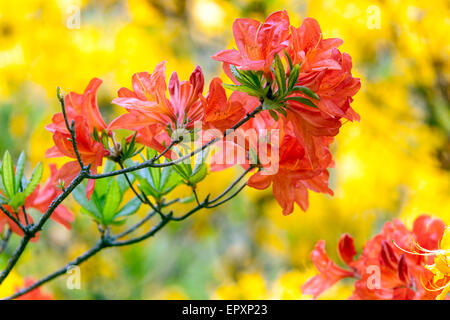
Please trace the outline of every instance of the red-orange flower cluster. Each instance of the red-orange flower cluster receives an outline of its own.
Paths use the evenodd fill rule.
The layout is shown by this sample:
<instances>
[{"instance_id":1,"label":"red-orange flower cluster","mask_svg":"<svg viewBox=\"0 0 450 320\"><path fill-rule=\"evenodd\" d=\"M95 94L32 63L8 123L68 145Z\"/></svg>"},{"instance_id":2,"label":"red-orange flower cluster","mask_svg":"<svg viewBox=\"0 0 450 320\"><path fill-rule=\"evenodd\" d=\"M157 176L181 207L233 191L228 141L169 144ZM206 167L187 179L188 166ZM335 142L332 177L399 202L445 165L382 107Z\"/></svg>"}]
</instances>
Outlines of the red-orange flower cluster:
<instances>
[{"instance_id":1,"label":"red-orange flower cluster","mask_svg":"<svg viewBox=\"0 0 450 320\"><path fill-rule=\"evenodd\" d=\"M356 280L353 294L349 299L361 299L365 300L384 299L388 300L397 299L405 300L414 299L435 299L441 291L432 291L427 289L427 284L431 283L434 275L424 267L433 260L432 256L417 255L406 252L415 249L417 243L422 248L429 250L436 250L445 230L445 224L439 219L435 219L423 214L415 220L412 230L408 230L402 222L395 220L384 225L381 232L368 241L359 257L355 259L357 253L354 246L352 237L347 234L341 236L338 246L338 251L342 260L346 265L345 269L337 265L326 255L324 239L318 242L311 254L312 261L320 273L307 281L302 287L302 293L311 294L316 298L326 290L340 280L346 278L352 278Z\"/></svg>"},{"instance_id":2,"label":"red-orange flower cluster","mask_svg":"<svg viewBox=\"0 0 450 320\"><path fill-rule=\"evenodd\" d=\"M308 206L307 189L324 193L333 194L328 185L328 168L334 165L329 149L330 144L338 133L342 123L341 119L359 120L359 116L350 106L353 97L360 88L360 80L351 75L352 62L349 55L341 52L336 48L343 43L340 39L324 39L317 20L306 18L298 29L290 25L288 14L283 10L270 15L264 23L251 19L237 19L232 27L238 50L223 50L212 57L223 62L224 70L235 83L239 84L230 69L231 64L242 70L262 71L266 78L276 78L271 68L275 56L285 57L287 61L287 74L290 75L292 65L300 65L298 78L295 85L309 88L316 93L319 99L316 103L316 108L295 97L308 98L303 92L296 92L287 97L285 115L279 114L280 121L265 121L264 129L280 128L279 163L280 170L275 175L263 175L260 171L250 179L249 186L260 189L266 189L272 182L274 196L283 208L284 215L291 213L295 202L305 211ZM264 111L257 118L268 112ZM253 127L258 130L258 126Z\"/></svg>"}]
</instances>

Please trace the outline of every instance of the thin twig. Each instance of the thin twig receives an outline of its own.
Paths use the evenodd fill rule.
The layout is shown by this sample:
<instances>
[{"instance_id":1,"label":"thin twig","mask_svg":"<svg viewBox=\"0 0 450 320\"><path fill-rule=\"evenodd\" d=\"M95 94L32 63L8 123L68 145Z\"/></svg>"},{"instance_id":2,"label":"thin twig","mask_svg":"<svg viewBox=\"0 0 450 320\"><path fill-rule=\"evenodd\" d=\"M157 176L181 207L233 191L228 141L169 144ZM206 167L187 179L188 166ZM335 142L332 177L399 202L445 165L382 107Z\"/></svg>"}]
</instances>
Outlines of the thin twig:
<instances>
[{"instance_id":1,"label":"thin twig","mask_svg":"<svg viewBox=\"0 0 450 320\"><path fill-rule=\"evenodd\" d=\"M220 195L213 199L209 201L209 194L201 203L197 198L198 205L186 213L180 216L170 218L174 221L180 221L184 220L199 210L204 208L208 209L218 206L214 203L221 200L220 205L228 201L237 195L246 185L246 183L242 186L234 193L229 197L224 200L222 200L225 195L244 178L246 174L256 167L251 166L244 172L224 190Z\"/></svg>"},{"instance_id":2,"label":"thin twig","mask_svg":"<svg viewBox=\"0 0 450 320\"><path fill-rule=\"evenodd\" d=\"M10 228L9 227L6 231L6 233L2 241L2 243L0 247L0 254L1 254L6 250L10 237L12 233L12 232Z\"/></svg>"},{"instance_id":3,"label":"thin twig","mask_svg":"<svg viewBox=\"0 0 450 320\"><path fill-rule=\"evenodd\" d=\"M140 242L147 239L151 237L164 227L165 225L171 221L171 217L172 213L170 212L165 219L161 220L158 224L152 227L148 232L141 236L127 240L115 241L110 244L110 246L115 247L124 246Z\"/></svg>"},{"instance_id":4,"label":"thin twig","mask_svg":"<svg viewBox=\"0 0 450 320\"><path fill-rule=\"evenodd\" d=\"M28 215L24 204L22 207L22 209L24 216L25 221L27 228L31 225L30 224L28 219Z\"/></svg>"},{"instance_id":5,"label":"thin twig","mask_svg":"<svg viewBox=\"0 0 450 320\"><path fill-rule=\"evenodd\" d=\"M31 238L29 234L24 234L19 246L9 260L7 265L0 275L0 284L2 283L4 279L8 276L11 271L16 264L19 259L24 251L28 243Z\"/></svg>"},{"instance_id":6,"label":"thin twig","mask_svg":"<svg viewBox=\"0 0 450 320\"><path fill-rule=\"evenodd\" d=\"M156 216L156 211L151 211L151 212L147 214L148 215L128 229L118 234L113 238L118 239L122 238L138 229L140 227L146 222L151 219L155 214Z\"/></svg>"},{"instance_id":7,"label":"thin twig","mask_svg":"<svg viewBox=\"0 0 450 320\"><path fill-rule=\"evenodd\" d=\"M127 235L135 231L154 216L157 212L154 210L150 212L149 212L146 217L139 221L128 229L112 237L115 240L122 238ZM161 207L165 207L169 206L174 203L179 201L179 198L166 202L161 203Z\"/></svg>"},{"instance_id":8,"label":"thin twig","mask_svg":"<svg viewBox=\"0 0 450 320\"><path fill-rule=\"evenodd\" d=\"M58 98L60 102L63 116L65 123L67 129L71 136L71 140L72 144L76 157L81 169L85 169L85 166L81 158L79 151L77 147L76 139L75 124L75 120L72 120L71 124L69 125L68 117L67 116L65 103L64 96L63 96L58 97Z\"/></svg>"},{"instance_id":9,"label":"thin twig","mask_svg":"<svg viewBox=\"0 0 450 320\"><path fill-rule=\"evenodd\" d=\"M228 197L214 204L208 204L208 205L204 207L210 209L213 208L214 208L230 200L236 196L244 189L247 184L247 182L241 186L232 194Z\"/></svg>"},{"instance_id":10,"label":"thin twig","mask_svg":"<svg viewBox=\"0 0 450 320\"><path fill-rule=\"evenodd\" d=\"M209 201L209 203L213 203L219 200L233 188L252 170L255 169L255 166L251 166L243 172L236 180L232 183L219 195L215 198Z\"/></svg>"},{"instance_id":11,"label":"thin twig","mask_svg":"<svg viewBox=\"0 0 450 320\"><path fill-rule=\"evenodd\" d=\"M148 205L162 217L164 217L164 215L159 208L152 203L150 199L146 196L144 192L143 191L140 195L134 187L131 181L126 173L124 173L125 178L128 184L133 192L141 202ZM125 168L122 162L123 161L118 161L119 164L122 169L124 169Z\"/></svg>"},{"instance_id":12,"label":"thin twig","mask_svg":"<svg viewBox=\"0 0 450 320\"><path fill-rule=\"evenodd\" d=\"M129 186L138 199L143 203L146 203L146 200L142 198L135 188L134 188L133 184L126 173L125 172L124 176ZM121 160L117 161L122 170L123 169L125 168Z\"/></svg>"},{"instance_id":13,"label":"thin twig","mask_svg":"<svg viewBox=\"0 0 450 320\"><path fill-rule=\"evenodd\" d=\"M4 205L0 205L0 210L10 219L25 233L27 232L27 229L22 225L20 221L16 218L7 210L6 209L6 208L2 206Z\"/></svg>"}]
</instances>

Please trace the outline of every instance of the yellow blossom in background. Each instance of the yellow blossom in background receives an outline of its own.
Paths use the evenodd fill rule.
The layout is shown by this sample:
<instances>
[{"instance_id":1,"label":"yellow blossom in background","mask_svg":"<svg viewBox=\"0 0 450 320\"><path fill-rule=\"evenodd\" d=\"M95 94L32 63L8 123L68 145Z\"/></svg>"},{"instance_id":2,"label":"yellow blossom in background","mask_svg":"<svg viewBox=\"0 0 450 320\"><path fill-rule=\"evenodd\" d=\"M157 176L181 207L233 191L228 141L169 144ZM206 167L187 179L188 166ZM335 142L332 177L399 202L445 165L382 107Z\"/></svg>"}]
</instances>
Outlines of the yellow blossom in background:
<instances>
[{"instance_id":1,"label":"yellow blossom in background","mask_svg":"<svg viewBox=\"0 0 450 320\"><path fill-rule=\"evenodd\" d=\"M16 272L12 272L10 276L6 279L0 288L0 292L1 296L8 296L12 294L19 288L23 285L23 280Z\"/></svg>"},{"instance_id":2,"label":"yellow blossom in background","mask_svg":"<svg viewBox=\"0 0 450 320\"><path fill-rule=\"evenodd\" d=\"M448 292L450 292L450 227L447 227L445 231L438 250L431 252L437 255L434 259L434 264L425 266L430 271L434 274L433 281L433 287L429 290L439 290L443 289L437 298L438 299L442 300L446 298Z\"/></svg>"},{"instance_id":3,"label":"yellow blossom in background","mask_svg":"<svg viewBox=\"0 0 450 320\"><path fill-rule=\"evenodd\" d=\"M267 299L267 295L268 293L265 281L259 273L242 273L244 274L239 274L236 283L225 284L218 288L215 293L212 299L228 299L235 300L237 299L250 300Z\"/></svg>"}]
</instances>

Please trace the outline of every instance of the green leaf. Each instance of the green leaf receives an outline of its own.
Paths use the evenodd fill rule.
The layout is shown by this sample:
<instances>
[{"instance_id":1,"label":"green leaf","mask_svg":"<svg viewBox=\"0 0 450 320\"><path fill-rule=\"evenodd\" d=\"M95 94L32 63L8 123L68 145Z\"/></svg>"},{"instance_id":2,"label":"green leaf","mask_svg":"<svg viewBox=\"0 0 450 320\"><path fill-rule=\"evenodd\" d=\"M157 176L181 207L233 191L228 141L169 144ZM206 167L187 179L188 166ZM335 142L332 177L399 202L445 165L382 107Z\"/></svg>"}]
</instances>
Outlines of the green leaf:
<instances>
[{"instance_id":1,"label":"green leaf","mask_svg":"<svg viewBox=\"0 0 450 320\"><path fill-rule=\"evenodd\" d=\"M148 170L150 174L151 180L150 180L154 189L158 191L160 191L161 170L160 168L155 168L149 167Z\"/></svg>"},{"instance_id":2,"label":"green leaf","mask_svg":"<svg viewBox=\"0 0 450 320\"><path fill-rule=\"evenodd\" d=\"M155 150L147 147L146 150L146 155L148 160L156 156L159 153Z\"/></svg>"},{"instance_id":3,"label":"green leaf","mask_svg":"<svg viewBox=\"0 0 450 320\"><path fill-rule=\"evenodd\" d=\"M222 84L223 87L234 91L238 91L246 93L251 96L259 97L262 96L262 92L259 91L244 85L236 85L226 84Z\"/></svg>"},{"instance_id":4,"label":"green leaf","mask_svg":"<svg viewBox=\"0 0 450 320\"><path fill-rule=\"evenodd\" d=\"M207 167L205 163L204 163L199 166L199 167L189 179L189 182L193 185L197 184L205 178L207 174Z\"/></svg>"},{"instance_id":5,"label":"green leaf","mask_svg":"<svg viewBox=\"0 0 450 320\"><path fill-rule=\"evenodd\" d=\"M263 103L263 109L266 110L271 110L279 108L280 104L280 103L277 102L269 99L265 99Z\"/></svg>"},{"instance_id":6,"label":"green leaf","mask_svg":"<svg viewBox=\"0 0 450 320\"><path fill-rule=\"evenodd\" d=\"M13 165L11 157L8 151L4 153L1 170L2 180L8 198L12 198L15 192L14 193L15 187L15 182L14 165Z\"/></svg>"},{"instance_id":7,"label":"green leaf","mask_svg":"<svg viewBox=\"0 0 450 320\"><path fill-rule=\"evenodd\" d=\"M232 74L239 82L243 84L248 82L247 80L242 77L238 69L234 65L230 65L230 70Z\"/></svg>"},{"instance_id":8,"label":"green leaf","mask_svg":"<svg viewBox=\"0 0 450 320\"><path fill-rule=\"evenodd\" d=\"M253 86L253 88L257 89L261 88L261 83L260 78L256 72L251 70L241 70L240 72L242 76L246 78Z\"/></svg>"},{"instance_id":9,"label":"green leaf","mask_svg":"<svg viewBox=\"0 0 450 320\"><path fill-rule=\"evenodd\" d=\"M89 214L92 218L93 216L95 220L101 222L101 214L99 210L97 208L93 201L89 201L86 196L86 188L85 186L81 184L73 190L72 195L73 197L76 201L82 208L82 212Z\"/></svg>"},{"instance_id":10,"label":"green leaf","mask_svg":"<svg viewBox=\"0 0 450 320\"><path fill-rule=\"evenodd\" d=\"M291 57L289 55L287 51L285 49L284 53L285 51L285 55L288 61L291 72L292 72L293 68L294 68Z\"/></svg>"},{"instance_id":11,"label":"green leaf","mask_svg":"<svg viewBox=\"0 0 450 320\"><path fill-rule=\"evenodd\" d=\"M174 169L183 179L188 180L192 173L192 169L190 164L187 164L183 162L179 163L181 164L177 164L173 166Z\"/></svg>"},{"instance_id":12,"label":"green leaf","mask_svg":"<svg viewBox=\"0 0 450 320\"><path fill-rule=\"evenodd\" d=\"M250 147L248 152L249 162L252 163L258 163L258 155L254 148Z\"/></svg>"},{"instance_id":13,"label":"green leaf","mask_svg":"<svg viewBox=\"0 0 450 320\"><path fill-rule=\"evenodd\" d=\"M123 194L130 188L127 180L126 179L124 175L120 175L116 177L117 182L118 181L121 193ZM131 183L133 183L135 180L135 175L131 174L127 174L127 176Z\"/></svg>"},{"instance_id":14,"label":"green leaf","mask_svg":"<svg viewBox=\"0 0 450 320\"><path fill-rule=\"evenodd\" d=\"M290 76L289 77L288 86L288 90L291 91L294 87L298 79L299 74L300 70L300 69L299 65L295 65L291 70Z\"/></svg>"},{"instance_id":15,"label":"green leaf","mask_svg":"<svg viewBox=\"0 0 450 320\"><path fill-rule=\"evenodd\" d=\"M38 164L33 171L29 182L25 188L24 191L25 197L28 197L35 189L40 182L43 172L43 168L42 163L38 163Z\"/></svg>"},{"instance_id":16,"label":"green leaf","mask_svg":"<svg viewBox=\"0 0 450 320\"><path fill-rule=\"evenodd\" d=\"M94 127L93 132L93 136L94 140L100 142L100 137L98 131L96 127Z\"/></svg>"},{"instance_id":17,"label":"green leaf","mask_svg":"<svg viewBox=\"0 0 450 320\"><path fill-rule=\"evenodd\" d=\"M22 192L18 192L20 193L16 193L11 199L8 204L15 209L19 208L21 206L25 203L25 198L26 198L24 193Z\"/></svg>"},{"instance_id":18,"label":"green leaf","mask_svg":"<svg viewBox=\"0 0 450 320\"><path fill-rule=\"evenodd\" d=\"M137 212L142 202L141 202L139 198L135 197L131 200L119 210L116 214L114 218L117 218L131 215Z\"/></svg>"},{"instance_id":19,"label":"green leaf","mask_svg":"<svg viewBox=\"0 0 450 320\"><path fill-rule=\"evenodd\" d=\"M306 98L302 97L289 97L285 99L287 100L291 100L296 101L303 104L314 108L318 108L313 102Z\"/></svg>"},{"instance_id":20,"label":"green leaf","mask_svg":"<svg viewBox=\"0 0 450 320\"><path fill-rule=\"evenodd\" d=\"M284 67L280 58L278 54L276 54L274 58L275 70L275 76L277 83L280 96L284 96L284 95L286 91L286 75Z\"/></svg>"},{"instance_id":21,"label":"green leaf","mask_svg":"<svg viewBox=\"0 0 450 320\"><path fill-rule=\"evenodd\" d=\"M99 179L96 181L95 188L95 194L100 198L104 197L108 189L108 187L112 179L110 176L109 178ZM108 160L107 159L103 167L103 173L106 173L110 172L114 170L116 166L115 162Z\"/></svg>"},{"instance_id":22,"label":"green leaf","mask_svg":"<svg viewBox=\"0 0 450 320\"><path fill-rule=\"evenodd\" d=\"M123 138L121 145L122 145L122 157L123 159L127 159L132 157L137 154L137 153L135 154L136 141L135 141L137 133L137 131L132 137L129 143L127 143L126 138ZM141 148L141 149L138 153L143 150L143 148Z\"/></svg>"},{"instance_id":23,"label":"green leaf","mask_svg":"<svg viewBox=\"0 0 450 320\"><path fill-rule=\"evenodd\" d=\"M274 110L269 110L269 113L274 120L277 121L279 120L279 118L277 114Z\"/></svg>"},{"instance_id":24,"label":"green leaf","mask_svg":"<svg viewBox=\"0 0 450 320\"><path fill-rule=\"evenodd\" d=\"M283 107L281 107L276 110L283 115L285 117L287 117L287 113L285 108Z\"/></svg>"},{"instance_id":25,"label":"green leaf","mask_svg":"<svg viewBox=\"0 0 450 320\"><path fill-rule=\"evenodd\" d=\"M17 193L19 190L21 183L24 171L25 163L25 157L24 152L21 152L21 153L17 162L15 177L15 192Z\"/></svg>"},{"instance_id":26,"label":"green leaf","mask_svg":"<svg viewBox=\"0 0 450 320\"><path fill-rule=\"evenodd\" d=\"M143 151L145 147L146 146L144 146L140 148L135 150L129 157L130 158L131 158L137 155Z\"/></svg>"},{"instance_id":27,"label":"green leaf","mask_svg":"<svg viewBox=\"0 0 450 320\"><path fill-rule=\"evenodd\" d=\"M163 195L167 194L180 184L181 180L180 176L169 167L165 167L162 171L161 182L161 191Z\"/></svg>"},{"instance_id":28,"label":"green leaf","mask_svg":"<svg viewBox=\"0 0 450 320\"><path fill-rule=\"evenodd\" d=\"M99 223L102 223L102 219L101 216L98 216L93 212L89 210L86 210L83 206L80 211L81 211L81 213L88 215L93 219Z\"/></svg>"},{"instance_id":29,"label":"green leaf","mask_svg":"<svg viewBox=\"0 0 450 320\"><path fill-rule=\"evenodd\" d=\"M239 82L244 86L248 87L255 90L257 92L260 90L261 86L261 82L257 74L253 71L241 70L237 69L235 65L230 65L230 70L233 75L236 79Z\"/></svg>"},{"instance_id":30,"label":"green leaf","mask_svg":"<svg viewBox=\"0 0 450 320\"><path fill-rule=\"evenodd\" d=\"M159 198L160 197L160 193L152 187L148 181L144 178L140 177L139 180L139 189L146 195L150 195L155 198Z\"/></svg>"},{"instance_id":31,"label":"green leaf","mask_svg":"<svg viewBox=\"0 0 450 320\"><path fill-rule=\"evenodd\" d=\"M120 204L122 196L118 182L114 179L113 179L109 187L103 207L102 213L103 221L105 224L109 224L113 219Z\"/></svg>"},{"instance_id":32,"label":"green leaf","mask_svg":"<svg viewBox=\"0 0 450 320\"><path fill-rule=\"evenodd\" d=\"M317 100L320 100L320 97L312 90L304 86L295 86L294 88L293 86L292 92L301 92L310 97Z\"/></svg>"}]
</instances>

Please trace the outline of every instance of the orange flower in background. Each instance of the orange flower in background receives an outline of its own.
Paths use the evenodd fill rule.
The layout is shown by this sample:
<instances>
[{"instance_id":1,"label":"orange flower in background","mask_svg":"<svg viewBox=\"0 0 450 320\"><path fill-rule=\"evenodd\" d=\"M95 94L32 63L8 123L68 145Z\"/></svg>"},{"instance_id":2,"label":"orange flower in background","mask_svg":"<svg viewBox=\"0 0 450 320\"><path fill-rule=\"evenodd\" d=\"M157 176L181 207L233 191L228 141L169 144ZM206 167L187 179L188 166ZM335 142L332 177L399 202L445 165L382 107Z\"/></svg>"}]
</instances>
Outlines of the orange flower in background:
<instances>
[{"instance_id":1,"label":"orange flower in background","mask_svg":"<svg viewBox=\"0 0 450 320\"><path fill-rule=\"evenodd\" d=\"M355 275L353 270L340 267L335 264L327 255L325 249L325 240L320 240L315 246L315 247L311 254L311 259L320 274L307 281L302 287L302 292L306 294L312 294L316 298L323 292L339 281L345 278L354 277ZM350 263L356 253L354 249L353 240L349 235L344 234L339 241L339 253L342 259L344 255L346 264Z\"/></svg>"},{"instance_id":2,"label":"orange flower in background","mask_svg":"<svg viewBox=\"0 0 450 320\"><path fill-rule=\"evenodd\" d=\"M54 164L50 164L51 175L50 176L43 186L39 185L36 188L27 198L23 207L18 208L17 213L18 219L24 227L27 222L32 223L34 218L26 211L32 208L44 214L52 202L63 190L58 189L58 181L60 178L60 173ZM59 205L51 215L51 219L66 227L69 230L74 219L73 214L63 205ZM23 236L23 232L15 222L1 212L0 215L0 233L3 232L4 226L8 225L11 231L20 236ZM13 210L10 206L4 205L4 208L10 212L13 216L15 215ZM39 236L35 236L31 241L36 241ZM27 216L25 220L25 212L27 212Z\"/></svg>"},{"instance_id":3,"label":"orange flower in background","mask_svg":"<svg viewBox=\"0 0 450 320\"><path fill-rule=\"evenodd\" d=\"M261 70L268 74L272 65L275 54L288 47L289 27L289 18L286 11L279 11L271 14L263 24L256 20L247 18L236 19L233 25L233 32L236 44L238 50L224 50L212 56L213 59L224 63L224 70L231 79L234 79L229 70L229 65L232 64L244 70Z\"/></svg>"},{"instance_id":4,"label":"orange flower in background","mask_svg":"<svg viewBox=\"0 0 450 320\"><path fill-rule=\"evenodd\" d=\"M50 164L50 170L51 172L50 176L43 186L38 186L31 195L27 198L25 203L25 207L31 207L37 209L40 213L45 213L51 203L56 197L62 193L62 190L58 188L58 180L61 179L60 174L55 164ZM59 223L69 229L71 228L71 224L74 220L74 216L64 205L59 205L54 211L50 218Z\"/></svg>"},{"instance_id":5,"label":"orange flower in background","mask_svg":"<svg viewBox=\"0 0 450 320\"><path fill-rule=\"evenodd\" d=\"M12 232L22 237L24 234L21 228L12 220L2 212L0 212L0 233L2 233L4 229L5 226L7 225ZM26 222L24 213L22 208L18 208L17 213L19 219L18 219L21 223L22 225L26 225ZM4 205L2 206L10 213L14 216L14 212L12 208L10 206ZM32 216L28 215L27 218L29 222L33 222ZM37 241L37 237L33 237L32 241Z\"/></svg>"},{"instance_id":6,"label":"orange flower in background","mask_svg":"<svg viewBox=\"0 0 450 320\"><path fill-rule=\"evenodd\" d=\"M106 125L102 118L97 105L97 92L98 88L101 83L100 79L94 78L90 82L86 89L82 95L72 92L66 95L64 99L69 126L74 121L75 136L77 145L81 159L85 165L91 164L90 172L97 173L97 168L102 165L102 161L104 157L109 155L109 151L105 149L102 143L93 138L94 129L100 132L106 129ZM47 130L53 133L53 138L55 146L47 150L46 155L48 158L65 156L71 158L76 159L76 154L72 145L70 132L67 129L64 117L62 113L56 113L52 119L52 123L46 126ZM73 180L80 171L80 165L76 160L67 163L62 166L59 173L59 178L68 184ZM95 180L89 180L87 188L88 195L92 194L95 183Z\"/></svg>"},{"instance_id":7,"label":"orange flower in background","mask_svg":"<svg viewBox=\"0 0 450 320\"><path fill-rule=\"evenodd\" d=\"M353 243L353 239L348 235L343 235L339 242L339 253L347 268L338 267L326 254L324 240L319 241L311 255L314 264L320 273L307 281L302 287L302 293L311 294L316 298L335 283L344 278L356 278L352 299L435 299L443 289L431 291L422 285L432 281L433 275L427 268L429 257L407 254L402 248L410 248L415 247L415 243L428 250L435 250L443 236L446 225L439 219L434 219L424 214L415 220L412 232L408 230L401 221L395 220L384 225L382 231L365 244L363 251L358 259L354 260L356 253Z\"/></svg>"},{"instance_id":8,"label":"orange flower in background","mask_svg":"<svg viewBox=\"0 0 450 320\"><path fill-rule=\"evenodd\" d=\"M17 300L53 300L53 296L52 295L45 292L40 288L37 288L17 298ZM24 281L23 288L27 288L35 283L34 279L27 277ZM16 288L16 292L20 290L22 288Z\"/></svg>"}]
</instances>

